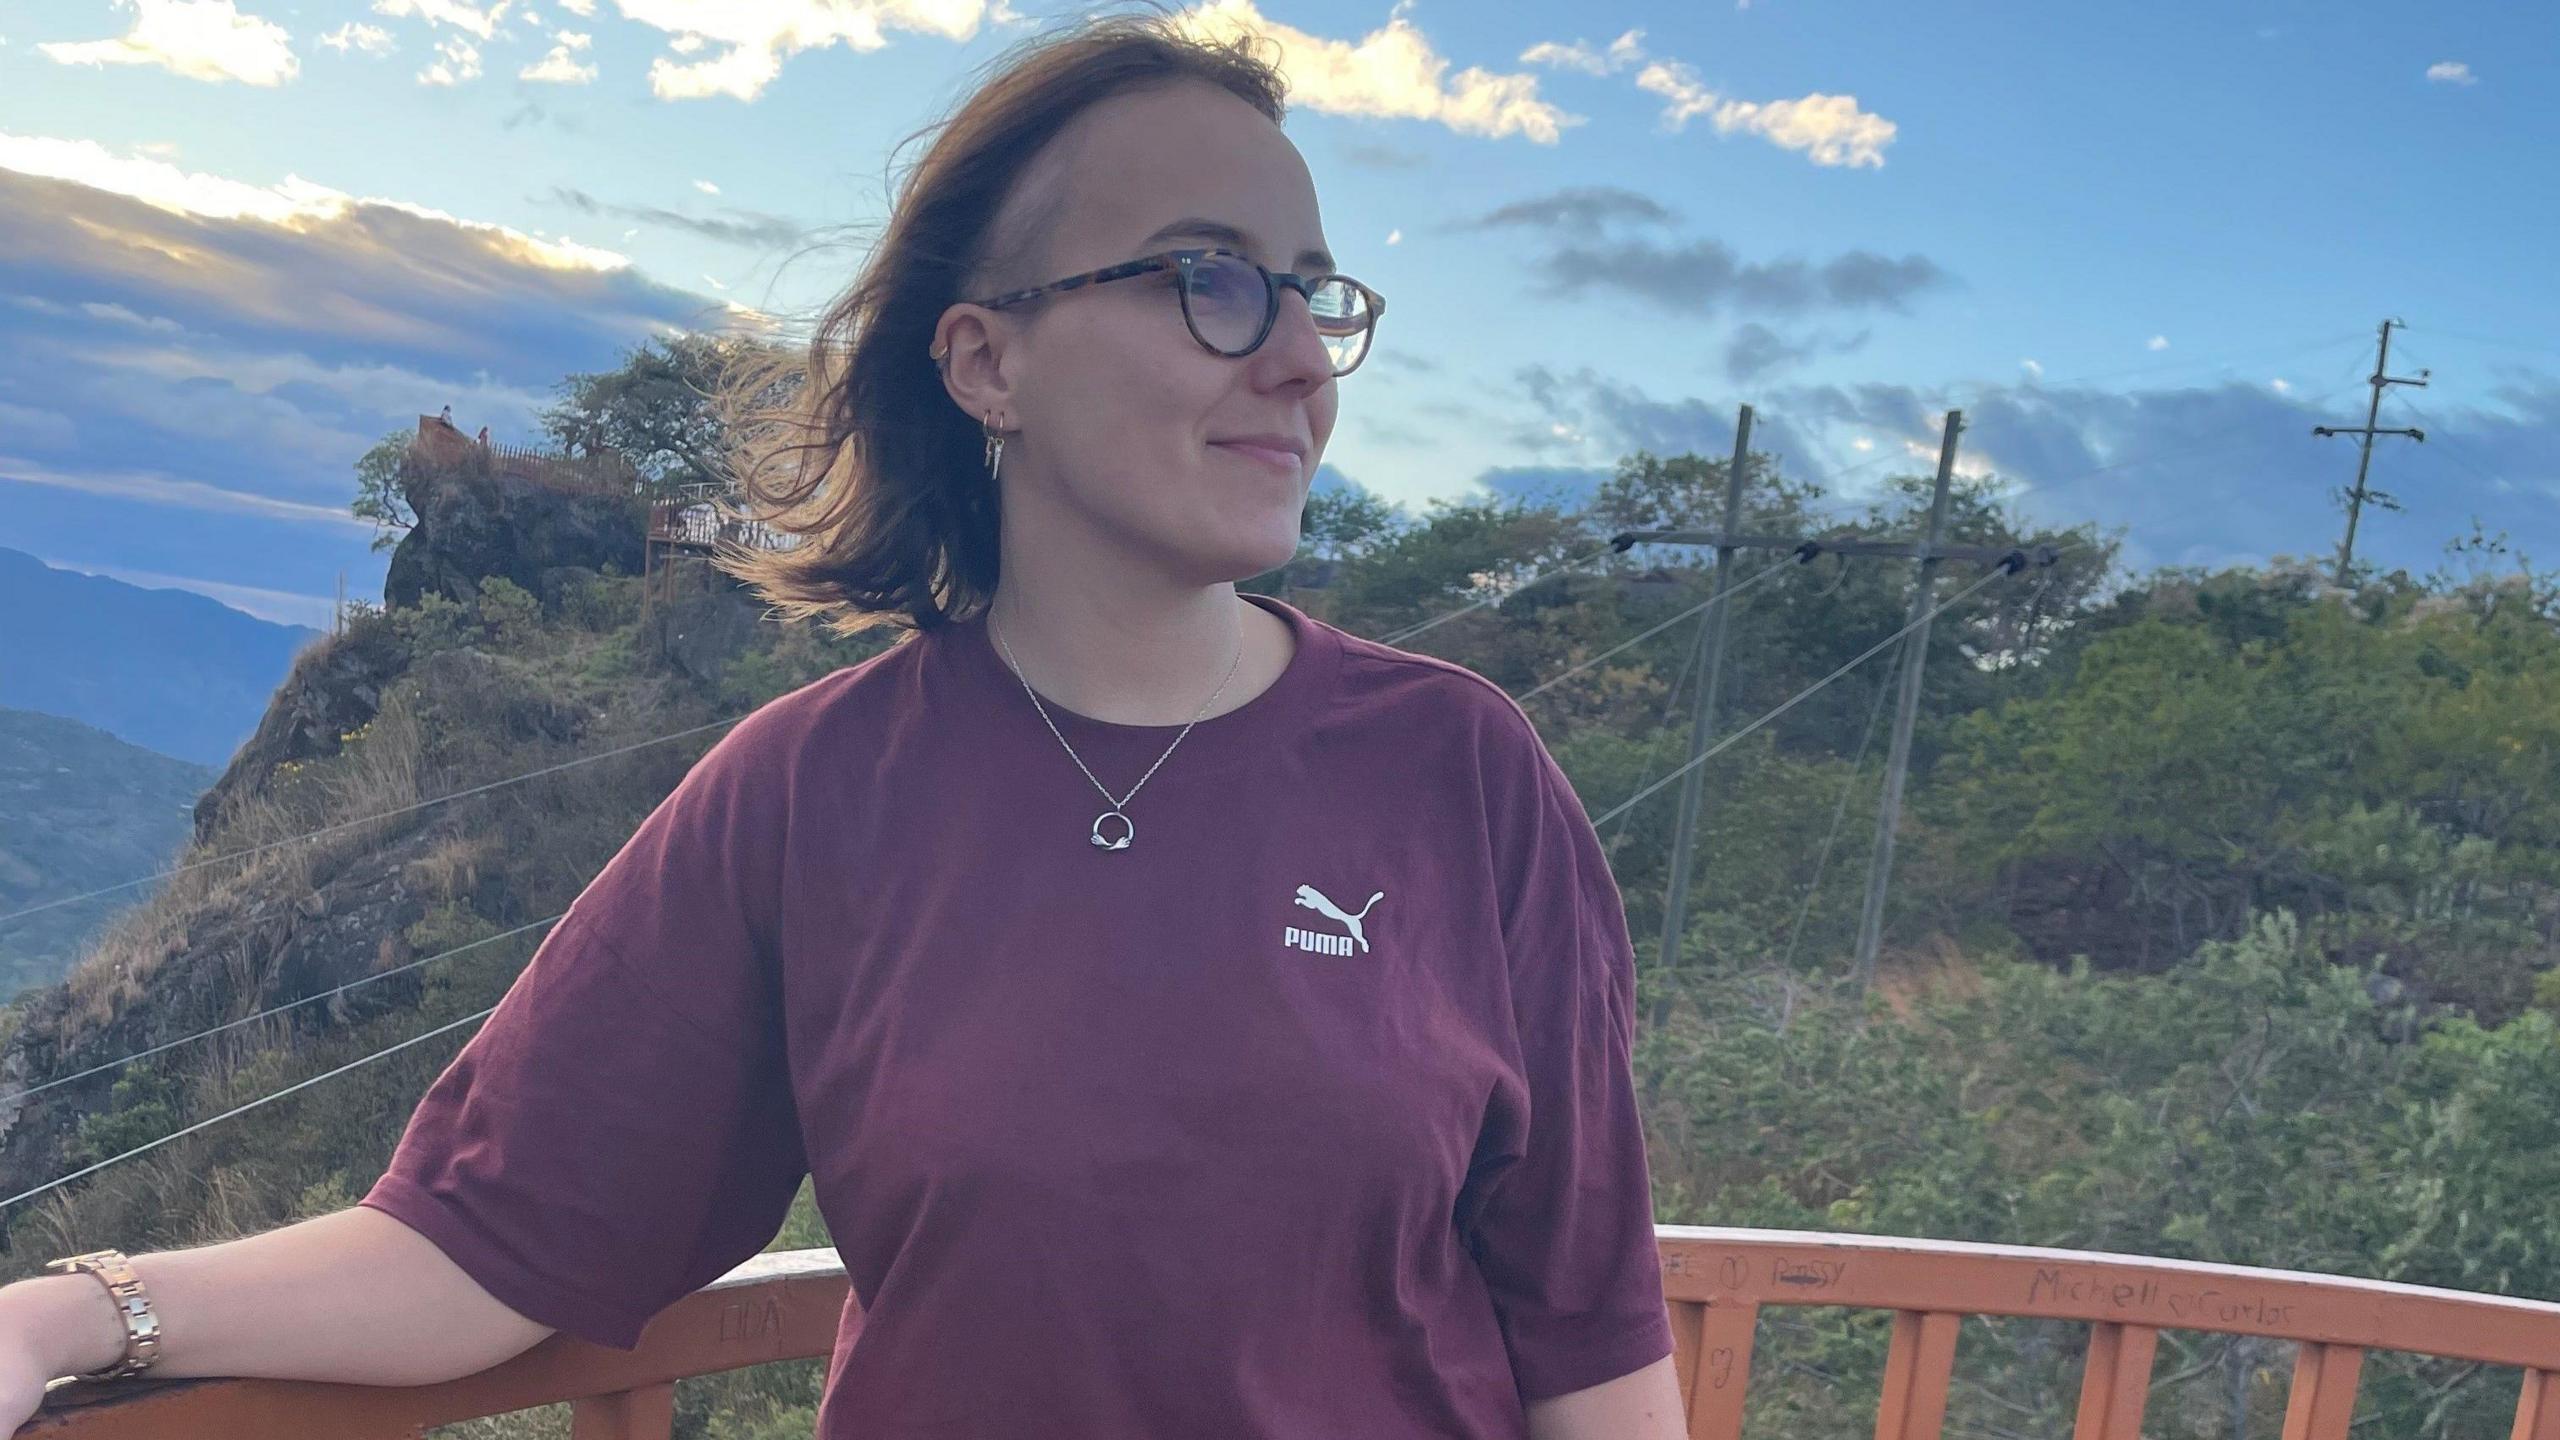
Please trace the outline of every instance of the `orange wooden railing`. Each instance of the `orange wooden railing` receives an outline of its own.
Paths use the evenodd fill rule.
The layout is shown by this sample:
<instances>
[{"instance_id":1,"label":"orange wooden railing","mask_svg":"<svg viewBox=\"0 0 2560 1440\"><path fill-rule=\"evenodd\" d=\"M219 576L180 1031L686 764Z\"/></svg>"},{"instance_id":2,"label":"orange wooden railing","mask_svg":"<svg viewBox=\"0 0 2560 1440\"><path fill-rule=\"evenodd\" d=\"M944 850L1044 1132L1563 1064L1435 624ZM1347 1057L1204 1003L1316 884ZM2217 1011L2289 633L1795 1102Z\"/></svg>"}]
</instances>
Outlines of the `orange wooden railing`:
<instances>
[{"instance_id":1,"label":"orange wooden railing","mask_svg":"<svg viewBox=\"0 0 2560 1440\"><path fill-rule=\"evenodd\" d=\"M2075 1440L2138 1440L2161 1330L2217 1331L2292 1341L2298 1346L2283 1440L2346 1440L2364 1355L2396 1351L2519 1367L2525 1372L2511 1440L2560 1440L2560 1304L2337 1277L2099 1253L1801 1232L1662 1225L1658 1231L1688 1433L1699 1440L1734 1440L1740 1432L1761 1310L1789 1305L1880 1308L1894 1315L1875 1430L1878 1440L1929 1440L1944 1423L1960 1321L1970 1315L2037 1317L2089 1323ZM557 1334L504 1364L450 1383L391 1388L254 1380L129 1381L61 1386L22 1434L97 1440L269 1440L411 1440L426 1426L572 1401L574 1440L667 1440L677 1379L830 1352L847 1287L832 1250L761 1255L656 1317L635 1352L613 1351Z\"/></svg>"}]
</instances>

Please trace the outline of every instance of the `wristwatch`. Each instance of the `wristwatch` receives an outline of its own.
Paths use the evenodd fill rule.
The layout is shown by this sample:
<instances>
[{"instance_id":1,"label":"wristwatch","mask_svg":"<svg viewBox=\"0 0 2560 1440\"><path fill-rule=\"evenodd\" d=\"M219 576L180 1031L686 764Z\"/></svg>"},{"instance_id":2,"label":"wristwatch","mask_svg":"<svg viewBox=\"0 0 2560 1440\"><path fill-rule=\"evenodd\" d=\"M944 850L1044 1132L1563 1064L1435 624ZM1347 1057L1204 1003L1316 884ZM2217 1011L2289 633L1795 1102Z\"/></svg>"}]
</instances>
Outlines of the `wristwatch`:
<instances>
[{"instance_id":1,"label":"wristwatch","mask_svg":"<svg viewBox=\"0 0 2560 1440\"><path fill-rule=\"evenodd\" d=\"M125 1354L110 1366L75 1376L84 1381L106 1381L138 1373L156 1363L159 1340L159 1322L142 1284L124 1252L110 1248L49 1260L44 1268L67 1274L82 1270L97 1277L106 1287L115 1304L127 1336Z\"/></svg>"}]
</instances>

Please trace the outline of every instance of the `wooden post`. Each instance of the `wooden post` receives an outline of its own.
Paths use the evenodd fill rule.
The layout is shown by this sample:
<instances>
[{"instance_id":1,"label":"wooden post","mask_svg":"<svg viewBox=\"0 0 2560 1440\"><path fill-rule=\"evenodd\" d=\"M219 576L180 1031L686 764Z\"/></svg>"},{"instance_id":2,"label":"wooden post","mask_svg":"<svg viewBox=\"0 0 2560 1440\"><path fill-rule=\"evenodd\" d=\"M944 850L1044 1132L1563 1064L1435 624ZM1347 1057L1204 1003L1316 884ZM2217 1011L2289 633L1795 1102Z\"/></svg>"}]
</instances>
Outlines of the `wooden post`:
<instances>
[{"instance_id":1,"label":"wooden post","mask_svg":"<svg viewBox=\"0 0 2560 1440\"><path fill-rule=\"evenodd\" d=\"M1714 578L1715 606L1699 638L1703 648L1702 681L1694 706L1687 772L1684 776L1670 868L1659 964L1667 973L1678 966L1693 842L1706 771L1699 759L1713 735L1731 605L1722 602L1734 583L1733 570L1739 547L1731 542L1738 532L1753 410L1746 404L1740 408L1735 444L1727 479L1721 543L1717 545ZM1653 1018L1657 1025L1665 1018L1658 1012Z\"/></svg>"},{"instance_id":2,"label":"wooden post","mask_svg":"<svg viewBox=\"0 0 2560 1440\"><path fill-rule=\"evenodd\" d=\"M1932 606L1953 461L1962 424L1961 410L1947 411L1920 571L1910 604L1912 631L1904 640L1901 681L1883 798L1855 956L1855 971L1862 996L1871 984L1880 943L1884 909L1930 630L1925 619Z\"/></svg>"}]
</instances>

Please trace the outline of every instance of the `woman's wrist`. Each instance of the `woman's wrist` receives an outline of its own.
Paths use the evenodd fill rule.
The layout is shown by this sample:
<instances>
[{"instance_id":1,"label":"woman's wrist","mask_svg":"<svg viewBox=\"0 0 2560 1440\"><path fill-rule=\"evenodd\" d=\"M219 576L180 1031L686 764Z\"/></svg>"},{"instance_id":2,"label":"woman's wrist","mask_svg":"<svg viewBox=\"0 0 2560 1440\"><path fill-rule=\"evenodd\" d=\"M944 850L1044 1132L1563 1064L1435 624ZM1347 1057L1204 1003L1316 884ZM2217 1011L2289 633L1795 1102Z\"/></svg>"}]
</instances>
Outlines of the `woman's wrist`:
<instances>
[{"instance_id":1,"label":"woman's wrist","mask_svg":"<svg viewBox=\"0 0 2560 1440\"><path fill-rule=\"evenodd\" d=\"M124 1355L127 1342L121 1312L106 1286L90 1274L44 1275L0 1287L0 1330L4 1330L51 1378L90 1372L111 1366Z\"/></svg>"}]
</instances>

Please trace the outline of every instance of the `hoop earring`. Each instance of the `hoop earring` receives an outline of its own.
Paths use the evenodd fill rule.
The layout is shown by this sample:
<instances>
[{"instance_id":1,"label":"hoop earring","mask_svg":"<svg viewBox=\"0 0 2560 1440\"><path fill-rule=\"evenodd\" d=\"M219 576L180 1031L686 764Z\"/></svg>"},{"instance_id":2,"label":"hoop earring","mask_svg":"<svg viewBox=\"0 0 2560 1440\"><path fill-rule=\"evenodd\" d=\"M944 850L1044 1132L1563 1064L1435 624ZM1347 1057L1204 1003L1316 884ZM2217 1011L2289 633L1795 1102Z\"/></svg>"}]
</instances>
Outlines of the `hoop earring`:
<instances>
[{"instance_id":1,"label":"hoop earring","mask_svg":"<svg viewBox=\"0 0 2560 1440\"><path fill-rule=\"evenodd\" d=\"M991 482L999 476L1004 437L997 428L994 413L989 411L982 421L985 444L984 463L988 466Z\"/></svg>"}]
</instances>

